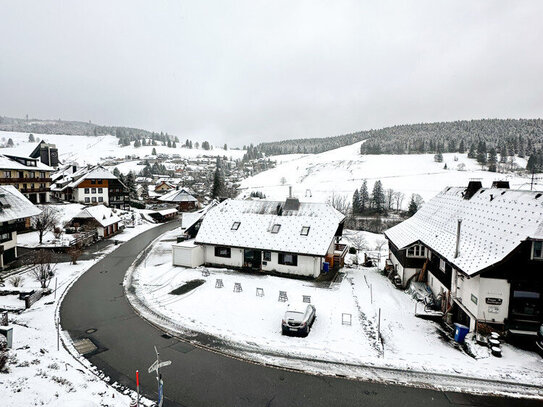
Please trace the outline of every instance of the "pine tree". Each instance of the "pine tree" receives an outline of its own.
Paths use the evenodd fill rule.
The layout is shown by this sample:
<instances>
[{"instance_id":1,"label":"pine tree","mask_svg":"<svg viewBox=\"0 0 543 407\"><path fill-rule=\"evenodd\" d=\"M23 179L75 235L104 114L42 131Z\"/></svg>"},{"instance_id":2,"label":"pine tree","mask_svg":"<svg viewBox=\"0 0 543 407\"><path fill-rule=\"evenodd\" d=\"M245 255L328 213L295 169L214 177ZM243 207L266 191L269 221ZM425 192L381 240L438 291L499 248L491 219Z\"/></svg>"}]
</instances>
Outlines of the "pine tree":
<instances>
[{"instance_id":1,"label":"pine tree","mask_svg":"<svg viewBox=\"0 0 543 407\"><path fill-rule=\"evenodd\" d=\"M487 161L487 153L486 144L484 141L480 141L477 150L477 162L483 166L486 165Z\"/></svg>"},{"instance_id":2,"label":"pine tree","mask_svg":"<svg viewBox=\"0 0 543 407\"><path fill-rule=\"evenodd\" d=\"M14 142L13 142L12 138L9 138L7 143L7 147L12 147L14 146Z\"/></svg>"},{"instance_id":3,"label":"pine tree","mask_svg":"<svg viewBox=\"0 0 543 407\"><path fill-rule=\"evenodd\" d=\"M414 194L412 194L410 202L408 208L408 214L409 216L413 216L418 210L418 207L414 197Z\"/></svg>"},{"instance_id":4,"label":"pine tree","mask_svg":"<svg viewBox=\"0 0 543 407\"><path fill-rule=\"evenodd\" d=\"M492 172L496 172L497 154L495 148L491 148L488 159L489 167L489 171Z\"/></svg>"},{"instance_id":5,"label":"pine tree","mask_svg":"<svg viewBox=\"0 0 543 407\"><path fill-rule=\"evenodd\" d=\"M228 147L226 143L225 143L223 147L223 148L225 151L228 150Z\"/></svg>"},{"instance_id":6,"label":"pine tree","mask_svg":"<svg viewBox=\"0 0 543 407\"><path fill-rule=\"evenodd\" d=\"M465 153L465 146L464 139L461 139L458 150L459 153Z\"/></svg>"},{"instance_id":7,"label":"pine tree","mask_svg":"<svg viewBox=\"0 0 543 407\"><path fill-rule=\"evenodd\" d=\"M137 139L134 143L134 147L136 147L136 148L141 146L141 143L139 139Z\"/></svg>"},{"instance_id":8,"label":"pine tree","mask_svg":"<svg viewBox=\"0 0 543 407\"><path fill-rule=\"evenodd\" d=\"M177 146L175 140L172 144L172 148L176 148Z\"/></svg>"},{"instance_id":9,"label":"pine tree","mask_svg":"<svg viewBox=\"0 0 543 407\"><path fill-rule=\"evenodd\" d=\"M29 142L35 142L35 138L33 134L29 134Z\"/></svg>"},{"instance_id":10,"label":"pine tree","mask_svg":"<svg viewBox=\"0 0 543 407\"><path fill-rule=\"evenodd\" d=\"M215 199L219 198L223 196L225 187L224 184L224 180L222 176L221 171L219 166L217 166L217 167L214 174L213 183L211 194L212 198Z\"/></svg>"},{"instance_id":11,"label":"pine tree","mask_svg":"<svg viewBox=\"0 0 543 407\"><path fill-rule=\"evenodd\" d=\"M152 151L152 155L156 156L157 155L156 148L153 148Z\"/></svg>"},{"instance_id":12,"label":"pine tree","mask_svg":"<svg viewBox=\"0 0 543 407\"><path fill-rule=\"evenodd\" d=\"M356 215L360 213L360 195L358 189L356 189L353 195L352 204L352 209L353 215Z\"/></svg>"},{"instance_id":13,"label":"pine tree","mask_svg":"<svg viewBox=\"0 0 543 407\"><path fill-rule=\"evenodd\" d=\"M381 181L377 180L374 184L374 185L372 193L371 201L373 209L378 213L382 213L385 212L385 197Z\"/></svg>"},{"instance_id":14,"label":"pine tree","mask_svg":"<svg viewBox=\"0 0 543 407\"><path fill-rule=\"evenodd\" d=\"M113 175L118 178L119 178L120 174L121 174L118 168L116 166L113 170Z\"/></svg>"},{"instance_id":15,"label":"pine tree","mask_svg":"<svg viewBox=\"0 0 543 407\"><path fill-rule=\"evenodd\" d=\"M171 142L169 139L167 142L167 147L171 148L172 146Z\"/></svg>"},{"instance_id":16,"label":"pine tree","mask_svg":"<svg viewBox=\"0 0 543 407\"><path fill-rule=\"evenodd\" d=\"M367 186L367 180L364 179L359 194L359 212L362 214L368 209L369 205L369 194Z\"/></svg>"},{"instance_id":17,"label":"pine tree","mask_svg":"<svg viewBox=\"0 0 543 407\"><path fill-rule=\"evenodd\" d=\"M470 158L475 159L477 155L475 142L474 144L473 142L470 146L467 157Z\"/></svg>"}]
</instances>

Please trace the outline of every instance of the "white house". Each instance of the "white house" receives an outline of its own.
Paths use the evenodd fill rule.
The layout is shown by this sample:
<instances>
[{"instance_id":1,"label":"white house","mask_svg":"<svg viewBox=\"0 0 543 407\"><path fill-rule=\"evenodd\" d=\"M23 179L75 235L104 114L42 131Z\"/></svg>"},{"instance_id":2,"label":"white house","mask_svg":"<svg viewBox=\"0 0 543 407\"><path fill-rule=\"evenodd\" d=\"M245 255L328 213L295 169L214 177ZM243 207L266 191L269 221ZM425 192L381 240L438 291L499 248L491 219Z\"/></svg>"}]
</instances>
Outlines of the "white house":
<instances>
[{"instance_id":1,"label":"white house","mask_svg":"<svg viewBox=\"0 0 543 407\"><path fill-rule=\"evenodd\" d=\"M173 245L173 265L192 267L201 264L275 273L313 277L317 277L323 269L324 261L332 265L341 265L346 252L346 246L337 243L342 233L345 216L327 204L299 202L296 198L289 198L283 202L274 201L226 200L209 210L203 219L193 242L185 242Z\"/></svg>"},{"instance_id":2,"label":"white house","mask_svg":"<svg viewBox=\"0 0 543 407\"><path fill-rule=\"evenodd\" d=\"M25 219L37 215L42 212L35 206L20 192L13 185L4 185L0 187L0 270L9 262L17 259L17 231L25 229Z\"/></svg>"}]
</instances>

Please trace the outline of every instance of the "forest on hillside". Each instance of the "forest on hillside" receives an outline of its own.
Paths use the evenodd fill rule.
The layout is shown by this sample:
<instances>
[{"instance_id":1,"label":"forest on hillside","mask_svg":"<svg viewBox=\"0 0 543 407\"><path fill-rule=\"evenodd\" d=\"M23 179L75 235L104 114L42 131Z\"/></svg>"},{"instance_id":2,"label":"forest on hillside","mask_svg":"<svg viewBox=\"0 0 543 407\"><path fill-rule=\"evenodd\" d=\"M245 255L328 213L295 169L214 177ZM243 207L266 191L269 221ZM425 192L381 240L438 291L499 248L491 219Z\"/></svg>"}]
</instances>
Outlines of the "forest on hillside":
<instances>
[{"instance_id":1,"label":"forest on hillside","mask_svg":"<svg viewBox=\"0 0 543 407\"><path fill-rule=\"evenodd\" d=\"M323 138L286 140L276 142L262 143L257 146L259 150L268 155L273 155L297 153L318 153L344 146L363 140L367 140L361 147L361 154L410 154L423 153L466 152L473 144L477 145L484 141L489 149L494 148L498 151L502 151L504 146L509 150L508 154L522 156L531 155L534 151L541 152L543 144L543 119L486 119L477 120L399 125L376 130L363 131L339 136Z\"/></svg>"}]
</instances>

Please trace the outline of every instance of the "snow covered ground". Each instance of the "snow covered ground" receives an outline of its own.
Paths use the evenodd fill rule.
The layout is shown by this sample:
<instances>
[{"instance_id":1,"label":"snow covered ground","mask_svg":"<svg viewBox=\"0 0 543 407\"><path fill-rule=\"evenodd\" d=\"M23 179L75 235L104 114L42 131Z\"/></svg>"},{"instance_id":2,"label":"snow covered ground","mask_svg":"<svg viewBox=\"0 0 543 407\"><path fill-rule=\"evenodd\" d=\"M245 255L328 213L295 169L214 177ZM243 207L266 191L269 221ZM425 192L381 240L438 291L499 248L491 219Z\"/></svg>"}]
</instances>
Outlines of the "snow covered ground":
<instances>
[{"instance_id":1,"label":"snow covered ground","mask_svg":"<svg viewBox=\"0 0 543 407\"><path fill-rule=\"evenodd\" d=\"M77 265L66 263L59 263L50 287L54 288L54 278L58 281L57 292L43 297L29 309L19 314L10 313L10 325L14 327L14 349L9 351L9 373L0 374L0 405L7 406L47 405L52 406L112 406L127 407L131 401L131 392L127 390L121 392L107 382L107 378L101 377L86 359L78 356L74 358L77 352L73 348L68 334L60 331L61 343L57 350L57 325L59 305L64 294L74 281L105 254L114 250L119 246L110 245L102 252L97 254L93 261L78 261ZM121 241L126 241L138 234L157 225L142 223L126 230L115 237ZM15 296L0 296L0 306L10 302L19 308L24 308L24 303ZM24 289L39 288L39 284L31 278L30 272L22 273ZM7 278L5 290L14 289ZM146 405L150 405L151 401L145 400Z\"/></svg>"},{"instance_id":2,"label":"snow covered ground","mask_svg":"<svg viewBox=\"0 0 543 407\"><path fill-rule=\"evenodd\" d=\"M506 385L482 384L475 386L470 378L528 384L538 387L543 386L543 360L538 355L504 344L502 359L491 356L487 349L471 343L477 349L478 359L471 357L448 339L439 324L414 317L415 302L410 295L393 287L391 283L374 268L346 268L344 281L332 285L265 275L254 275L223 269L209 268L210 276L202 275L202 269L188 269L171 266L171 239L164 238L156 243L149 255L124 283L135 286L137 298L128 297L145 317L169 330L186 335L194 331L214 336L225 344L222 350L257 361L302 369L325 374L346 374L356 377L364 377L371 370L372 380L386 380L387 376L370 369L408 370L419 374L418 383L435 387L486 392L510 393ZM309 295L317 310L317 319L309 336L305 338L281 336L281 322L287 303L278 301L279 290L287 292L289 302L302 302L302 295ZM183 295L175 295L170 292L190 281L204 279L204 284ZM381 242L382 236L364 233L369 246L372 251ZM343 314L351 314L352 325L345 324ZM234 293L234 283L240 283L243 291ZM392 380L409 382L409 378L400 375ZM221 279L225 287L215 288L217 279ZM255 295L258 287L264 290L264 297ZM379 325L383 341L378 338ZM380 326L378 321L379 309L381 313Z\"/></svg>"},{"instance_id":3,"label":"snow covered ground","mask_svg":"<svg viewBox=\"0 0 543 407\"><path fill-rule=\"evenodd\" d=\"M433 154L401 155L359 155L361 142L318 154L271 157L278 160L278 166L241 181L241 196L247 196L254 190L263 192L267 198L281 200L288 196L288 185L293 185L293 194L303 200L324 202L333 194L347 196L350 202L354 190L361 187L363 179L367 179L370 194L375 180L381 180L385 189L391 188L407 195L402 206L407 207L410 195L414 193L420 194L426 202L447 186L464 186L473 178L481 179L484 187L489 187L494 180L509 180L512 188L529 188L529 179L515 174L501 174L485 171L472 159L468 159L466 154L446 153L442 163L435 163ZM526 159L516 158L516 164L525 169ZM457 170L461 164L465 166L464 171ZM448 169L443 168L446 163Z\"/></svg>"},{"instance_id":4,"label":"snow covered ground","mask_svg":"<svg viewBox=\"0 0 543 407\"><path fill-rule=\"evenodd\" d=\"M128 155L136 155L140 157L151 154L154 147L156 150L157 154L165 154L169 155L178 154L182 157L189 158L203 156L226 156L235 159L240 158L244 155L245 151L241 150L224 150L223 148L215 147L211 150L181 148L179 145L177 148L169 148L166 146L142 146L137 148L132 145L123 147L118 145L118 139L113 136L101 136L97 137L89 136L34 134L34 136L56 145L59 152L59 159L63 162L75 161L81 165L101 163L102 159L107 157L124 158ZM0 131L0 139L7 139L12 138L15 144L14 150L25 151L29 154L38 143L28 143L29 133L11 132ZM0 153L3 151L7 152L11 149L2 149Z\"/></svg>"}]
</instances>

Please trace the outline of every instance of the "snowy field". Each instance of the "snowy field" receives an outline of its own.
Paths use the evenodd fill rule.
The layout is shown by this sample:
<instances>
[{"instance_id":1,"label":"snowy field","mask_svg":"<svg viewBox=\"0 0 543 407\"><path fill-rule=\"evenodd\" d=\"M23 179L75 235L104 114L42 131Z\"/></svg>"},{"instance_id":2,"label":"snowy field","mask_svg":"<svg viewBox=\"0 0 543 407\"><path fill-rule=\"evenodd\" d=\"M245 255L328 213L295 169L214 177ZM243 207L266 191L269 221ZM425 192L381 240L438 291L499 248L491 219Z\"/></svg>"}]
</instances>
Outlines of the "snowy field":
<instances>
[{"instance_id":1,"label":"snowy field","mask_svg":"<svg viewBox=\"0 0 543 407\"><path fill-rule=\"evenodd\" d=\"M361 141L355 144L318 154L301 155L296 153L290 160L288 155L271 157L278 160L278 165L274 168L258 174L241 182L241 197L249 195L252 190L262 191L268 199L283 200L288 194L288 185L292 185L294 195L305 201L325 202L332 194L347 196L350 202L354 190L361 187L363 179L367 179L370 194L375 180L381 180L384 188L402 192L406 195L403 205L406 209L411 193L420 194L426 202L447 186L465 186L472 178L481 179L484 187L490 187L493 180L509 180L512 188L529 188L529 179L513 174L501 174L483 171L474 159L467 159L467 154L445 153L443 163L435 163L433 154L401 155L359 155ZM516 157L516 162L520 167L525 168L527 160ZM463 163L465 170L457 170ZM442 169L446 163L449 169Z\"/></svg>"},{"instance_id":2,"label":"snowy field","mask_svg":"<svg viewBox=\"0 0 543 407\"><path fill-rule=\"evenodd\" d=\"M63 296L76 279L106 254L121 246L110 245L92 261L78 261L76 266L69 263L59 263L50 286L54 288L54 278L58 281L57 292L43 297L29 309L19 314L10 314L10 325L14 327L14 349L9 351L9 373L0 375L0 406L16 406L45 405L54 407L75 406L96 407L100 406L125 407L130 405L132 393L125 389L122 394L114 385L108 384L109 379L104 377L85 358L78 356L67 333L60 332L61 342L57 351L57 325L59 306ZM143 223L114 237L121 241L126 241L138 234L156 225ZM0 297L0 305L12 305L16 308L24 308L24 302L12 295ZM21 275L24 279L22 289L39 288L38 284L27 271ZM8 277L4 290L14 290ZM146 405L151 405L151 401L145 400Z\"/></svg>"},{"instance_id":3,"label":"snowy field","mask_svg":"<svg viewBox=\"0 0 543 407\"><path fill-rule=\"evenodd\" d=\"M165 154L169 155L178 154L182 157L187 158L193 158L205 155L208 156L226 156L233 159L241 159L245 152L242 150L229 150L225 151L223 148L215 147L211 150L181 148L177 142L178 148L169 148L166 146L142 146L138 148L133 147L133 143L129 146L122 147L118 145L118 139L113 136L101 136L97 137L87 136L57 135L41 134L34 134L34 136L56 145L59 152L59 159L63 162L69 162L73 161L77 162L81 165L100 163L103 158L111 157L118 158L124 158L128 155L136 155L142 157L151 154L154 147L156 150L157 154ZM28 143L29 133L11 132L0 131L0 140L12 138L15 144L14 149L0 149L0 153L12 150L20 151L29 154L38 143Z\"/></svg>"},{"instance_id":4,"label":"snowy field","mask_svg":"<svg viewBox=\"0 0 543 407\"><path fill-rule=\"evenodd\" d=\"M539 355L504 344L502 359L491 356L487 349L471 342L478 355L477 359L470 356L448 339L438 324L414 317L415 302L410 295L393 287L391 283L374 268L345 268L346 275L341 283L329 284L263 275L255 275L222 269L209 268L210 276L202 275L202 269L188 269L171 266L171 239L165 237L156 243L148 257L124 283L135 286L137 299L128 295L131 301L143 315L166 329L186 335L196 331L216 337L226 345L221 350L257 361L302 369L325 374L345 374L362 378L372 368L400 369L425 374L419 381L428 386L476 391L513 393L506 386L493 384L484 389L471 387L473 383L463 383L463 378L479 378L543 386L543 360ZM305 338L281 336L281 322L287 303L278 301L279 290L287 292L289 302L301 303L303 295L309 295L317 310L317 318L309 336ZM204 279L203 284L183 295L172 295L171 291L190 281ZM368 248L373 251L380 243L382 236L364 232ZM345 325L343 314L351 314L353 324ZM379 308L381 312L380 330L383 342L378 337L378 320ZM234 283L240 283L243 291L234 293ZM221 279L225 287L215 288L217 279ZM263 298L256 295L257 287L264 290ZM371 371L373 380L385 379ZM449 375L448 382L442 377L436 378L434 374Z\"/></svg>"}]
</instances>

